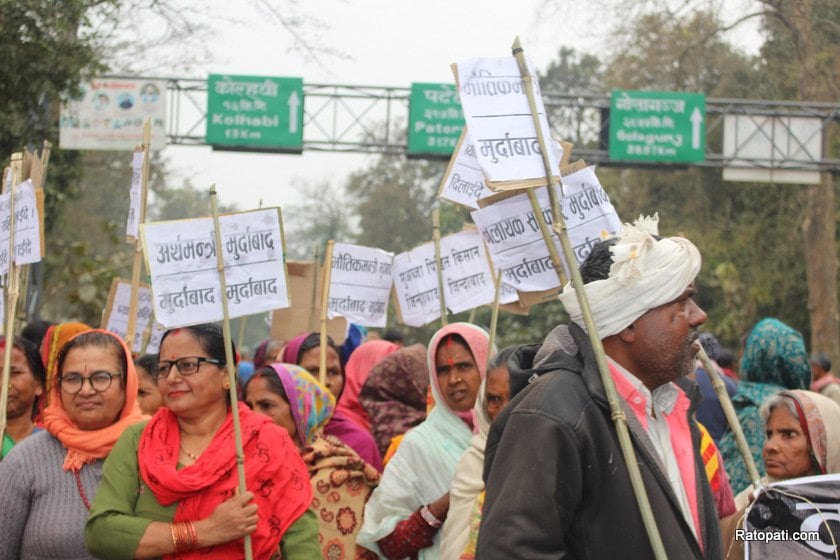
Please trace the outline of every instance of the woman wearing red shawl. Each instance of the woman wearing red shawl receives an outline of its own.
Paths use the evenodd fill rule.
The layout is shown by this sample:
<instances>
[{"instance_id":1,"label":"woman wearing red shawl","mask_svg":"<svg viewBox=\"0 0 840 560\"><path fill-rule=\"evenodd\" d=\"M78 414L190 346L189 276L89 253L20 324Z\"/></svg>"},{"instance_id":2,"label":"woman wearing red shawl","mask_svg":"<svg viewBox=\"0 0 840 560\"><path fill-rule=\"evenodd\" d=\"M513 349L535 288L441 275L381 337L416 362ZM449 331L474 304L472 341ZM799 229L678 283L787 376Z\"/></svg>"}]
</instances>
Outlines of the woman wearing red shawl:
<instances>
[{"instance_id":1,"label":"woman wearing red shawl","mask_svg":"<svg viewBox=\"0 0 840 560\"><path fill-rule=\"evenodd\" d=\"M359 394L368 376L376 364L384 358L399 349L399 345L383 340L372 340L361 345L352 353L345 367L345 380L344 389L336 408L340 412L351 421L368 432L371 430L371 423L368 414L359 402Z\"/></svg>"},{"instance_id":2,"label":"woman wearing red shawl","mask_svg":"<svg viewBox=\"0 0 840 560\"><path fill-rule=\"evenodd\" d=\"M244 450L247 492L239 494L232 418L222 332L218 325L200 325L167 331L162 338L156 376L165 404L148 423L131 428L120 438L103 470L103 479L85 528L88 547L98 558L190 558L209 557L229 559L244 558L243 536L250 535L254 559L269 559L281 553L284 558L318 558L317 521L309 508L312 498L306 469L287 433L264 416L252 413L245 405L238 404Z\"/></svg>"},{"instance_id":3,"label":"woman wearing red shawl","mask_svg":"<svg viewBox=\"0 0 840 560\"><path fill-rule=\"evenodd\" d=\"M367 463L381 472L383 468L381 456L375 441L369 431L359 427L340 411L336 410L324 430L324 434L334 436L351 448ZM312 376L318 379L320 359L320 333L311 333L296 337L289 342L282 353L282 362L298 365L309 371ZM345 385L345 373L340 360L340 354L332 340L328 336L327 357L327 372L325 384L335 398L336 402L340 402Z\"/></svg>"},{"instance_id":4,"label":"woman wearing red shawl","mask_svg":"<svg viewBox=\"0 0 840 560\"><path fill-rule=\"evenodd\" d=\"M0 465L0 555L4 558L92 558L85 547L84 523L102 475L103 462L124 430L142 419L136 400L138 380L127 348L118 337L106 331L94 330L77 335L66 343L57 354L55 383L50 387L52 398L43 415L44 430L20 442Z\"/></svg>"}]
</instances>

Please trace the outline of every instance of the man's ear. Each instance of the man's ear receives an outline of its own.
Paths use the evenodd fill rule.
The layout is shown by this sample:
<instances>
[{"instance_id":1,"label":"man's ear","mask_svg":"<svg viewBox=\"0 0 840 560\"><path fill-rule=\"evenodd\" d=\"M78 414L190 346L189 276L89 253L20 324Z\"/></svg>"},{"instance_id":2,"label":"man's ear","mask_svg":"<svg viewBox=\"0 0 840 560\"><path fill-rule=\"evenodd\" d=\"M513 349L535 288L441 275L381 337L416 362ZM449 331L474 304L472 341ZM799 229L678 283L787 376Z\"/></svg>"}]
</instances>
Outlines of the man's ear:
<instances>
[{"instance_id":1,"label":"man's ear","mask_svg":"<svg viewBox=\"0 0 840 560\"><path fill-rule=\"evenodd\" d=\"M630 325L618 333L617 336L623 341L621 342L630 343L634 342L636 337L636 333L634 328L635 322Z\"/></svg>"}]
</instances>

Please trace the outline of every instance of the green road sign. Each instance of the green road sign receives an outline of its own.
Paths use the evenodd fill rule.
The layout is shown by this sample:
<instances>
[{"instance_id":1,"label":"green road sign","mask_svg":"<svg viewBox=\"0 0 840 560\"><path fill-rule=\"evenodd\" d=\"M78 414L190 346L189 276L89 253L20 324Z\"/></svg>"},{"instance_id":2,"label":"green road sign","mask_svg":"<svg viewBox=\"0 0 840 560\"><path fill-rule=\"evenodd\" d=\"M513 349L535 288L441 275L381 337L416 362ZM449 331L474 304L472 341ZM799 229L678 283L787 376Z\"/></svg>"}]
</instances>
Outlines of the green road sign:
<instances>
[{"instance_id":1,"label":"green road sign","mask_svg":"<svg viewBox=\"0 0 840 560\"><path fill-rule=\"evenodd\" d=\"M674 92L657 92L622 90L614 90L612 94L609 122L609 156L611 160L627 160L661 162L698 162L704 160L705 146L705 96L701 94Z\"/></svg>"},{"instance_id":2,"label":"green road sign","mask_svg":"<svg viewBox=\"0 0 840 560\"><path fill-rule=\"evenodd\" d=\"M461 107L454 84L412 83L409 107L408 154L429 154L452 155L465 124Z\"/></svg>"},{"instance_id":3,"label":"green road sign","mask_svg":"<svg viewBox=\"0 0 840 560\"><path fill-rule=\"evenodd\" d=\"M303 106L303 80L299 78L288 78L253 76L209 75L208 80L208 98L206 143L220 148L289 151L302 152Z\"/></svg>"}]
</instances>

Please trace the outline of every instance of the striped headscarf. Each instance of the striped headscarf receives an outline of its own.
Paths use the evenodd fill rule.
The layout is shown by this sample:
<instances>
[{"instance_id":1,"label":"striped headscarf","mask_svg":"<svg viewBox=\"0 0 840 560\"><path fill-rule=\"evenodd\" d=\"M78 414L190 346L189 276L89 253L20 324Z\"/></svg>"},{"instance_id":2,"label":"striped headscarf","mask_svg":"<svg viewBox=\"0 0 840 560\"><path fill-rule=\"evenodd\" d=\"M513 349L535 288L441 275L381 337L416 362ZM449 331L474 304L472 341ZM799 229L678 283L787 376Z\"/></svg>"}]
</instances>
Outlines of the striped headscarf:
<instances>
[{"instance_id":1,"label":"striped headscarf","mask_svg":"<svg viewBox=\"0 0 840 560\"><path fill-rule=\"evenodd\" d=\"M330 420L335 409L335 399L331 392L321 384L304 369L296 365L280 363L275 363L270 366L277 374L282 384L289 402L294 423L297 429L297 437L301 446L309 445L314 439L316 434L322 430Z\"/></svg>"}]
</instances>

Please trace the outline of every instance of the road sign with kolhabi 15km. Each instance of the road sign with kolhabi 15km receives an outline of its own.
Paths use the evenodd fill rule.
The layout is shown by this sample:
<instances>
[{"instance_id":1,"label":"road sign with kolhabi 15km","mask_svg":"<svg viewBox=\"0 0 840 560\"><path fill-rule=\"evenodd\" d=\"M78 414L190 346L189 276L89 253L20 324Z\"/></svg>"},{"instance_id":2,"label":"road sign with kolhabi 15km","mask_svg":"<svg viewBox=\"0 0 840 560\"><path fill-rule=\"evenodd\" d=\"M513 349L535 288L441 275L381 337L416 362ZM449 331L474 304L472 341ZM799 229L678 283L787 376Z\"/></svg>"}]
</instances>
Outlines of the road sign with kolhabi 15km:
<instances>
[{"instance_id":1,"label":"road sign with kolhabi 15km","mask_svg":"<svg viewBox=\"0 0 840 560\"><path fill-rule=\"evenodd\" d=\"M206 143L220 149L301 152L303 141L303 78L226 75L209 75L208 80L208 97Z\"/></svg>"},{"instance_id":2,"label":"road sign with kolhabi 15km","mask_svg":"<svg viewBox=\"0 0 840 560\"><path fill-rule=\"evenodd\" d=\"M409 107L408 154L428 154L451 155L456 147L465 123L455 84L433 83L412 83Z\"/></svg>"},{"instance_id":3,"label":"road sign with kolhabi 15km","mask_svg":"<svg viewBox=\"0 0 840 560\"><path fill-rule=\"evenodd\" d=\"M705 95L697 93L614 90L612 94L609 121L609 156L611 160L625 160L659 162L699 162L705 160Z\"/></svg>"}]
</instances>

